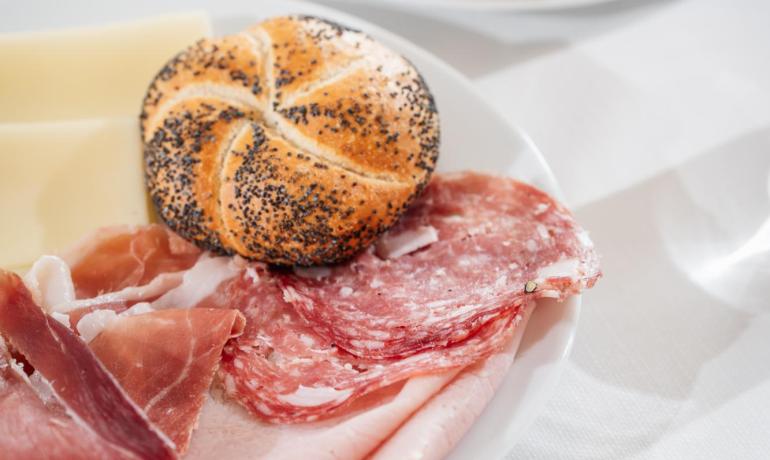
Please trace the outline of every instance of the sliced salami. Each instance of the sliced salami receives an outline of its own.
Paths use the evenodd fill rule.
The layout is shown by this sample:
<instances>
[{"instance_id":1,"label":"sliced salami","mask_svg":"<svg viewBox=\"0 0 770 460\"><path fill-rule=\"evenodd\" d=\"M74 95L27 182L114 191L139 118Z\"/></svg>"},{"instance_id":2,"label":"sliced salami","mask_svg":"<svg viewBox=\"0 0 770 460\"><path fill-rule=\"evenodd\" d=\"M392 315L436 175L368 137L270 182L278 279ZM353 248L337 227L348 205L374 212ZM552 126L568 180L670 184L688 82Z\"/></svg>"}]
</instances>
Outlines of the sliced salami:
<instances>
[{"instance_id":1,"label":"sliced salami","mask_svg":"<svg viewBox=\"0 0 770 460\"><path fill-rule=\"evenodd\" d=\"M354 356L337 347L332 341L316 333L313 327L299 317L292 306L283 300L281 291L273 275L257 265L248 269L240 276L221 285L217 293L204 300L197 307L239 308L248 320L244 334L226 346L219 374L225 393L260 418L276 423L293 423L311 421L331 414L334 410L366 394L413 376L467 366L499 350L513 333L514 327L520 318L518 307L509 308L459 343L418 353L403 359L371 359Z\"/></svg>"},{"instance_id":2,"label":"sliced salami","mask_svg":"<svg viewBox=\"0 0 770 460\"><path fill-rule=\"evenodd\" d=\"M299 270L280 278L284 297L319 334L351 354L366 358L395 358L446 347L467 340L506 311L542 297L564 298L594 284L600 275L597 256L588 235L575 221L569 211L546 194L526 184L510 179L470 173L436 176L424 194L384 239L406 245L412 252L406 253L390 246L388 253L401 255L390 259L377 256L372 248L350 262L323 270ZM402 235L414 234L427 244L413 244ZM434 229L437 237L426 238L426 229Z\"/></svg>"}]
</instances>

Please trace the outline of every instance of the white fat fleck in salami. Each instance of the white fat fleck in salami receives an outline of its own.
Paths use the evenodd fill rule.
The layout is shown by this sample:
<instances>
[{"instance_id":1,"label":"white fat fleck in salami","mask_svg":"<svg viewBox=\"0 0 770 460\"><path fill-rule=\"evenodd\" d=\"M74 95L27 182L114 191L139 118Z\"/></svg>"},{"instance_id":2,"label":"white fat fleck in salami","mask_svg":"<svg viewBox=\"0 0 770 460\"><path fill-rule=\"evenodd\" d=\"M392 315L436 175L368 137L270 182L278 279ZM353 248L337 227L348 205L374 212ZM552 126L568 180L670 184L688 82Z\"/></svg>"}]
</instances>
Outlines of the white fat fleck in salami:
<instances>
[{"instance_id":1,"label":"white fat fleck in salami","mask_svg":"<svg viewBox=\"0 0 770 460\"><path fill-rule=\"evenodd\" d=\"M470 173L435 178L397 226L388 232L387 240L409 242L429 228L438 239L414 252L405 242L407 252L391 258L378 257L371 248L350 262L329 268L330 272L322 277L302 277L287 273L280 277L285 297L305 320L314 325L319 333L345 350L360 357L379 358L406 356L467 337L503 310L542 297L564 298L592 285L600 275L597 256L586 233L574 220L570 212L545 193L515 180Z\"/></svg>"},{"instance_id":2,"label":"white fat fleck in salami","mask_svg":"<svg viewBox=\"0 0 770 460\"><path fill-rule=\"evenodd\" d=\"M566 258L549 265L542 268L537 272L536 280L541 283L550 278L566 277L569 278L574 276L578 272L580 261L575 258Z\"/></svg>"},{"instance_id":3,"label":"white fat fleck in salami","mask_svg":"<svg viewBox=\"0 0 770 460\"><path fill-rule=\"evenodd\" d=\"M331 275L331 271L328 267L321 266L317 267L294 267L294 273L298 276L303 278L320 279L327 276Z\"/></svg>"},{"instance_id":4,"label":"white fat fleck in salami","mask_svg":"<svg viewBox=\"0 0 770 460\"><path fill-rule=\"evenodd\" d=\"M394 233L387 233L376 243L375 250L378 256L387 259L393 259L430 245L438 240L438 234L435 228L431 226L421 226L407 231L401 231Z\"/></svg>"},{"instance_id":5,"label":"white fat fleck in salami","mask_svg":"<svg viewBox=\"0 0 770 460\"><path fill-rule=\"evenodd\" d=\"M338 390L328 387L320 387L316 388L299 385L297 389L293 393L278 396L281 400L298 407L312 407L328 403L333 403L337 401L346 401L352 392L350 389L342 390Z\"/></svg>"}]
</instances>

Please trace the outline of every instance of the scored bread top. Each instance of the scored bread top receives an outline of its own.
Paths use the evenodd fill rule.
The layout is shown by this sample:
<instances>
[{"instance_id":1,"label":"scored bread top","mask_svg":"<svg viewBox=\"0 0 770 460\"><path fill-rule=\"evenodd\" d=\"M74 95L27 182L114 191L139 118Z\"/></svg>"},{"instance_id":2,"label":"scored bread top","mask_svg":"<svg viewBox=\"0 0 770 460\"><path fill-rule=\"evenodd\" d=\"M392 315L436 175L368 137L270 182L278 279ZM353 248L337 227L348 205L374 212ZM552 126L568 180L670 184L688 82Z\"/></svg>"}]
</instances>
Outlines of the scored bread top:
<instances>
[{"instance_id":1,"label":"scored bread top","mask_svg":"<svg viewBox=\"0 0 770 460\"><path fill-rule=\"evenodd\" d=\"M439 128L435 103L423 79L410 63L366 35L317 18L297 16L273 18L234 36L202 40L175 57L158 73L145 98L141 118L147 180L152 198L163 220L175 231L206 248L283 265L330 263L350 257L391 226L427 184L438 156Z\"/></svg>"}]
</instances>

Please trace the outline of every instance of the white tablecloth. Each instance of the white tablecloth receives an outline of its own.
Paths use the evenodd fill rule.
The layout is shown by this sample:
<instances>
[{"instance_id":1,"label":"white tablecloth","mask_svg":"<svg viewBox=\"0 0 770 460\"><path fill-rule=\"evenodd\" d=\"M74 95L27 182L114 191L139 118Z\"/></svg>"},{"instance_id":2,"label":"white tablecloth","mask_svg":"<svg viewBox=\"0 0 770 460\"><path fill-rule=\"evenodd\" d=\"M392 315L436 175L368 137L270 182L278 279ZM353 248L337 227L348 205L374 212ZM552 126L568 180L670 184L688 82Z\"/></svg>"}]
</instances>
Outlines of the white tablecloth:
<instances>
[{"instance_id":1,"label":"white tablecloth","mask_svg":"<svg viewBox=\"0 0 770 460\"><path fill-rule=\"evenodd\" d=\"M676 458L770 458L770 108L770 2L766 0L714 0L638 1L628 0L580 10L531 14L479 13L436 10L418 12L334 2L326 2L399 33L448 61L474 80L485 97L512 122L523 127L542 150L582 223L589 228L602 255L605 278L586 296L574 350L552 399L524 436L511 458L561 459Z\"/></svg>"}]
</instances>

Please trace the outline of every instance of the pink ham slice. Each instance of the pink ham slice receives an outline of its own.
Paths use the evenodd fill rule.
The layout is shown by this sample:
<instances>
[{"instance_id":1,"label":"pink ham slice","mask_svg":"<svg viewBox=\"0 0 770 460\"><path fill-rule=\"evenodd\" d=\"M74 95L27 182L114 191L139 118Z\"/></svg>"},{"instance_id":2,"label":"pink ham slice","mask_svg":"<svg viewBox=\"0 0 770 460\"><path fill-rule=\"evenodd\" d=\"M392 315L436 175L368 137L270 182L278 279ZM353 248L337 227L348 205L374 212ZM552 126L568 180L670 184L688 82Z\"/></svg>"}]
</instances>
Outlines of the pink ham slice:
<instances>
[{"instance_id":1,"label":"pink ham slice","mask_svg":"<svg viewBox=\"0 0 770 460\"><path fill-rule=\"evenodd\" d=\"M371 249L349 262L332 268L327 276L316 277L285 275L281 279L285 297L303 318L327 339L352 354L367 358L401 357L462 342L507 311L542 297L565 298L593 285L600 275L597 256L590 240L568 210L541 191L515 180L471 173L436 176L423 194L386 238L393 241L401 234L431 227L438 232L438 241L411 253L392 259L381 260Z\"/></svg>"},{"instance_id":2,"label":"pink ham slice","mask_svg":"<svg viewBox=\"0 0 770 460\"><path fill-rule=\"evenodd\" d=\"M401 384L396 384L362 398L339 412L332 418L321 421L291 425L266 423L256 419L238 406L211 398L204 407L198 430L193 438L187 458L197 460L224 458L235 460L262 458L277 460L309 459L320 460L360 459L365 457L391 434L415 411L450 381L460 371L452 370L444 373L414 377Z\"/></svg>"},{"instance_id":3,"label":"pink ham slice","mask_svg":"<svg viewBox=\"0 0 770 460\"><path fill-rule=\"evenodd\" d=\"M222 349L226 341L242 333L245 321L242 315L236 310L188 309L175 309L154 312L121 318L102 331L89 345L96 355L127 392L130 397L144 412L175 444L179 453L183 453L187 447L202 406L220 360Z\"/></svg>"},{"instance_id":4,"label":"pink ham slice","mask_svg":"<svg viewBox=\"0 0 770 460\"><path fill-rule=\"evenodd\" d=\"M81 427L127 457L162 459L176 457L172 443L154 427L101 364L88 347L69 329L57 321L49 317L36 305L19 277L11 273L0 272L0 333L6 342L22 355L49 384L58 401Z\"/></svg>"},{"instance_id":5,"label":"pink ham slice","mask_svg":"<svg viewBox=\"0 0 770 460\"><path fill-rule=\"evenodd\" d=\"M149 225L141 227L122 227L104 228L85 238L64 256L71 269L77 298L92 298L104 293L116 292L126 288L146 285L161 273L170 273L188 269L195 263L202 251L161 225Z\"/></svg>"},{"instance_id":6,"label":"pink ham slice","mask_svg":"<svg viewBox=\"0 0 770 460\"><path fill-rule=\"evenodd\" d=\"M473 365L466 368L454 379L407 420L370 456L370 460L397 460L406 459L439 460L448 455L483 411L496 392L512 365L523 336L523 332L533 308L527 308L522 313L523 319L518 331L504 349Z\"/></svg>"},{"instance_id":7,"label":"pink ham slice","mask_svg":"<svg viewBox=\"0 0 770 460\"><path fill-rule=\"evenodd\" d=\"M467 366L499 350L510 337L520 319L517 308L508 309L461 342L445 347L424 351L402 359L375 360L356 357L341 350L303 321L282 297L281 292L270 272L258 267L252 267L254 275L247 272L220 286L217 293L202 301L198 307L239 308L247 318L247 325L243 335L226 346L219 374L226 394L254 414L265 420L278 423L292 423L312 421L330 415L334 410L370 393L419 374L434 373Z\"/></svg>"}]
</instances>

